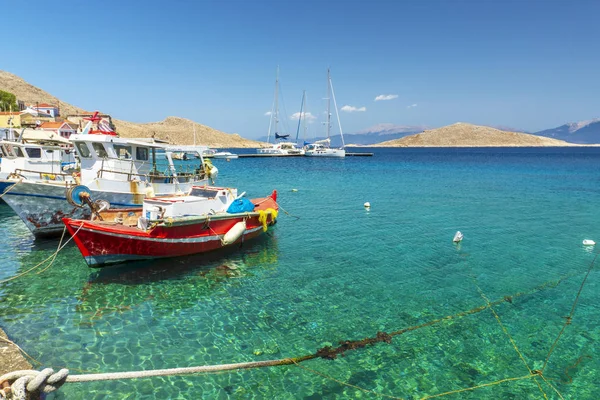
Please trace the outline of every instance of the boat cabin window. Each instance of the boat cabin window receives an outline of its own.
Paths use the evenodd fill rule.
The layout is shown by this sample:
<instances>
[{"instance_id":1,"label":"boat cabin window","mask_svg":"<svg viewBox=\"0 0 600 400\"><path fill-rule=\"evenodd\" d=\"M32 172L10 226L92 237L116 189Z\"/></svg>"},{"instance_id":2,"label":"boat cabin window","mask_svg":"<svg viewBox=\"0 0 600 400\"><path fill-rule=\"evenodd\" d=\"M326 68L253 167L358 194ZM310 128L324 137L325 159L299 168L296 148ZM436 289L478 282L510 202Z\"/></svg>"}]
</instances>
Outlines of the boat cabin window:
<instances>
[{"instance_id":1,"label":"boat cabin window","mask_svg":"<svg viewBox=\"0 0 600 400\"><path fill-rule=\"evenodd\" d=\"M75 144L78 152L81 157L86 158L90 158L91 156L90 150L85 142L76 142Z\"/></svg>"},{"instance_id":2,"label":"boat cabin window","mask_svg":"<svg viewBox=\"0 0 600 400\"><path fill-rule=\"evenodd\" d=\"M39 148L25 148L26 152L30 159L31 158L41 158L41 149Z\"/></svg>"},{"instance_id":3,"label":"boat cabin window","mask_svg":"<svg viewBox=\"0 0 600 400\"><path fill-rule=\"evenodd\" d=\"M13 146L9 144L4 144L6 145L2 145L3 153L5 157L10 158L14 158L15 156L15 154L13 150Z\"/></svg>"},{"instance_id":4,"label":"boat cabin window","mask_svg":"<svg viewBox=\"0 0 600 400\"><path fill-rule=\"evenodd\" d=\"M109 156L108 155L104 146L102 143L100 143L94 142L96 143L92 143L92 145L96 153L99 158L106 158Z\"/></svg>"},{"instance_id":5,"label":"boat cabin window","mask_svg":"<svg viewBox=\"0 0 600 400\"><path fill-rule=\"evenodd\" d=\"M147 161L149 158L149 149L145 147L136 147L136 159L142 161Z\"/></svg>"},{"instance_id":6,"label":"boat cabin window","mask_svg":"<svg viewBox=\"0 0 600 400\"><path fill-rule=\"evenodd\" d=\"M113 147L117 156L117 158L130 160L132 158L131 153L132 155L132 150L131 146L121 145L117 145L116 143Z\"/></svg>"},{"instance_id":7,"label":"boat cabin window","mask_svg":"<svg viewBox=\"0 0 600 400\"><path fill-rule=\"evenodd\" d=\"M25 156L21 147L15 146L13 149L15 153L16 156L19 157L24 158Z\"/></svg>"}]
</instances>

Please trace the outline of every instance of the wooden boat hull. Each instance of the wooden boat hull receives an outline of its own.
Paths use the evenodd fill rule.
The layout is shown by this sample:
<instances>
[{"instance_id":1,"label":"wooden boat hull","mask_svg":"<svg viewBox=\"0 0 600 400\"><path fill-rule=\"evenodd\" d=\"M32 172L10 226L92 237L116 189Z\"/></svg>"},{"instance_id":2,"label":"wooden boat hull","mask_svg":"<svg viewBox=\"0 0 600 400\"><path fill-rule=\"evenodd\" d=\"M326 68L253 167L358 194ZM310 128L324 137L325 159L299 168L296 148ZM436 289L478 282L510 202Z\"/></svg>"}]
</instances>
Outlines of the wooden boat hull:
<instances>
[{"instance_id":1,"label":"wooden boat hull","mask_svg":"<svg viewBox=\"0 0 600 400\"><path fill-rule=\"evenodd\" d=\"M183 256L207 252L227 247L232 247L261 235L267 227L274 225L276 221L277 202L270 198L252 200L255 204L259 203L254 212L235 214L226 213L206 216L185 217L159 223L151 229L143 230L135 227L103 221L89 221L64 218L63 221L88 265L97 268L128 261ZM246 228L242 235L232 243L225 245L221 239L240 221L245 221ZM260 221L261 211L266 223ZM136 220L138 215L131 215L131 219Z\"/></svg>"}]
</instances>

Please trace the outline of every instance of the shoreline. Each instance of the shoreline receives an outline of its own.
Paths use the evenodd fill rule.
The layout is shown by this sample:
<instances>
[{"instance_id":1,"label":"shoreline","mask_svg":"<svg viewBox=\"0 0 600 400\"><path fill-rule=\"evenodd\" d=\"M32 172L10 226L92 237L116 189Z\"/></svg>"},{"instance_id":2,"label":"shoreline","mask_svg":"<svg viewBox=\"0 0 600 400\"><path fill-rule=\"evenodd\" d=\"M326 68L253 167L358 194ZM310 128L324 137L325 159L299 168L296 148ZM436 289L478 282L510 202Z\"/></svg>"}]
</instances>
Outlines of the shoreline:
<instances>
[{"instance_id":1,"label":"shoreline","mask_svg":"<svg viewBox=\"0 0 600 400\"><path fill-rule=\"evenodd\" d=\"M33 369L32 365L27 361L19 349L15 344L6 341L10 340L5 332L0 327L0 359L3 361L0 365L0 376L10 372L21 370L29 370Z\"/></svg>"}]
</instances>

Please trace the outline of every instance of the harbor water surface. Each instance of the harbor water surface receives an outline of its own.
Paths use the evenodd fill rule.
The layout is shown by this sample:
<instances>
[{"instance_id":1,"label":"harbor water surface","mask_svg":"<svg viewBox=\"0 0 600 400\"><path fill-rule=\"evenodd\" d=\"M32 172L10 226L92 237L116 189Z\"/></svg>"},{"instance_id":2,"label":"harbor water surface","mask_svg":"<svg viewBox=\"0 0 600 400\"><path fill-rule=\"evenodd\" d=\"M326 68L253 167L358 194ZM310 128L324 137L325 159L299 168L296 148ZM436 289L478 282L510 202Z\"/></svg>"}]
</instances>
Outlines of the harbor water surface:
<instances>
[{"instance_id":1,"label":"harbor water surface","mask_svg":"<svg viewBox=\"0 0 600 400\"><path fill-rule=\"evenodd\" d=\"M134 264L102 271L89 269L72 242L60 252L50 268L42 267L0 286L0 327L43 367L68 368L71 374L147 370L275 359L313 354L320 348L411 327L481 307L479 311L414 329L383 343L351 351L334 360L318 359L295 365L212 374L66 384L48 399L275 398L279 399L374 398L376 393L407 399L415 399L520 377L447 397L466 399L534 399L551 398L597 399L600 374L600 275L595 264L582 290L572 319L549 356L597 250L581 244L584 239L600 240L600 147L573 148L369 149L375 156L343 159L288 158L213 160L220 171L218 185L237 187L249 197L262 197L278 189L279 222L268 234L233 251ZM24 272L54 253L59 240L35 240L6 204L0 204L0 281ZM458 229L465 237L457 246L451 240ZM543 368L543 378L526 376ZM483 307L489 301L496 302L492 309Z\"/></svg>"}]
</instances>

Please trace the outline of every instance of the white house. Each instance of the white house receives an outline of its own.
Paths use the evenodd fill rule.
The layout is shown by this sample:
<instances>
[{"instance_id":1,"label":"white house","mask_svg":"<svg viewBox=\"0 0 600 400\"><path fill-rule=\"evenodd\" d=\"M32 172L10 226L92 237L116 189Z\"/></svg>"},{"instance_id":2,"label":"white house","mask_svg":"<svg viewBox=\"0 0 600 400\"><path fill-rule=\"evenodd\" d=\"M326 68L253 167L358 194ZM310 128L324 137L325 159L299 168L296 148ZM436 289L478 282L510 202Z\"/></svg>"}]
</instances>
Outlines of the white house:
<instances>
[{"instance_id":1,"label":"white house","mask_svg":"<svg viewBox=\"0 0 600 400\"><path fill-rule=\"evenodd\" d=\"M36 111L41 115L50 116L54 118L60 115L59 112L59 108L56 106L46 103L36 103L38 104L29 105L28 108Z\"/></svg>"}]
</instances>

